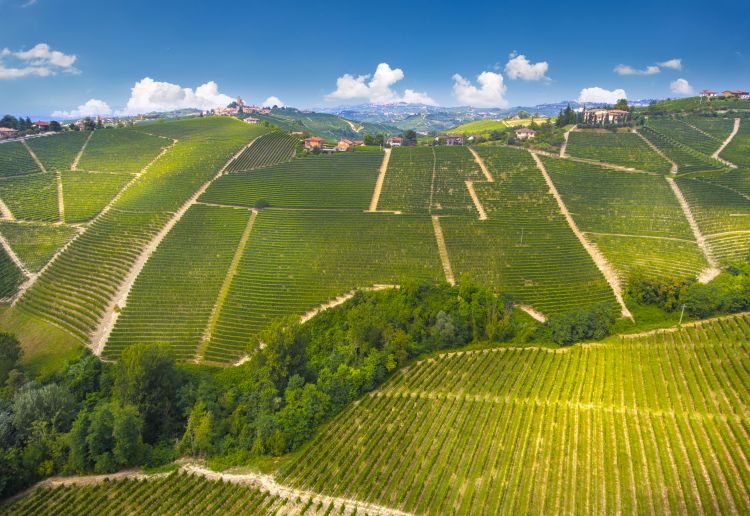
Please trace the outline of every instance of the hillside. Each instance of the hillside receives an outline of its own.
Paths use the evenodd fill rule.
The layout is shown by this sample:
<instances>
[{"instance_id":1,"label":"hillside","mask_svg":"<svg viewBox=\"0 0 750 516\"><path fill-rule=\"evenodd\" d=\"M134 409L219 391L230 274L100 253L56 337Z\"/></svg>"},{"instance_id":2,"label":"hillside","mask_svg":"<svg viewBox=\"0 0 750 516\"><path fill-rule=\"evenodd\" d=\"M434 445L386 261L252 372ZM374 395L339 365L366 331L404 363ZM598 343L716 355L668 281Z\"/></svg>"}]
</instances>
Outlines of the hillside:
<instances>
[{"instance_id":1,"label":"hillside","mask_svg":"<svg viewBox=\"0 0 750 516\"><path fill-rule=\"evenodd\" d=\"M278 126L285 131L301 131L322 137L329 140L337 140L341 138L362 139L365 134L382 134L387 135L400 134L401 130L393 126L385 124L365 122L353 122L332 114L302 111L292 108L277 108L267 115L257 115L256 117Z\"/></svg>"},{"instance_id":2,"label":"hillside","mask_svg":"<svg viewBox=\"0 0 750 516\"><path fill-rule=\"evenodd\" d=\"M520 119L486 120L479 120L460 125L447 130L446 134L473 134L488 135L494 131L501 131L510 127L526 126L530 125L534 120L537 123L546 123L547 118L541 117L534 119L530 118Z\"/></svg>"}]
</instances>

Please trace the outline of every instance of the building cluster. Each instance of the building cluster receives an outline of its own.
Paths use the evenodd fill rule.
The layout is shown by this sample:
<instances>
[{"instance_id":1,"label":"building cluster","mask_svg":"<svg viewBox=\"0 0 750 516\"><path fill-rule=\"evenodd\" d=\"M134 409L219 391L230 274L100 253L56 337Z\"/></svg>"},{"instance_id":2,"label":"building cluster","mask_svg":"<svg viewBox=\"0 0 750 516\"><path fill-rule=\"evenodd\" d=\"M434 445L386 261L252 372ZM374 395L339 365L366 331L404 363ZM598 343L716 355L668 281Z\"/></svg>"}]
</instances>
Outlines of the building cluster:
<instances>
[{"instance_id":1,"label":"building cluster","mask_svg":"<svg viewBox=\"0 0 750 516\"><path fill-rule=\"evenodd\" d=\"M236 116L242 114L252 114L256 113L263 114L270 114L272 109L256 106L250 106L246 105L241 97L237 97L234 102L230 106L232 107L220 107L204 111L202 115L209 116Z\"/></svg>"},{"instance_id":2,"label":"building cluster","mask_svg":"<svg viewBox=\"0 0 750 516\"><path fill-rule=\"evenodd\" d=\"M626 123L630 115L629 111L618 109L592 108L594 109L583 109L582 123L590 125L618 125Z\"/></svg>"},{"instance_id":3,"label":"building cluster","mask_svg":"<svg viewBox=\"0 0 750 516\"><path fill-rule=\"evenodd\" d=\"M363 146L365 141L361 140L340 139L335 147L331 147L325 146L323 138L317 137L304 138L304 148L311 151L316 149L322 152L330 153L337 152L344 152L355 146ZM302 134L298 132L292 132L291 135Z\"/></svg>"},{"instance_id":4,"label":"building cluster","mask_svg":"<svg viewBox=\"0 0 750 516\"><path fill-rule=\"evenodd\" d=\"M708 89L705 89L700 92L700 97L710 98L714 98L720 96L727 99L750 99L750 92L739 90L725 90L720 93L716 91Z\"/></svg>"}]
</instances>

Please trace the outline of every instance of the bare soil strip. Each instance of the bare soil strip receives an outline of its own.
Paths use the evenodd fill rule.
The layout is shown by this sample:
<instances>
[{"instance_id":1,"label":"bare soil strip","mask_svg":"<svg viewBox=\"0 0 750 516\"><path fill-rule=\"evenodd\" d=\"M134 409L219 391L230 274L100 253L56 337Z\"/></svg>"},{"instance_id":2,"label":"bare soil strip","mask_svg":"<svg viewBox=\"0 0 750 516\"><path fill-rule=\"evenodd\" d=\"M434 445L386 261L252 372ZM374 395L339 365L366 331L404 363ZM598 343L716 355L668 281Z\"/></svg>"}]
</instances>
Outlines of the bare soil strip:
<instances>
[{"instance_id":1,"label":"bare soil strip","mask_svg":"<svg viewBox=\"0 0 750 516\"><path fill-rule=\"evenodd\" d=\"M382 162L369 208L369 212L376 212L385 178L391 153L391 149L385 149L384 157Z\"/></svg>"},{"instance_id":2,"label":"bare soil strip","mask_svg":"<svg viewBox=\"0 0 750 516\"><path fill-rule=\"evenodd\" d=\"M19 287L15 294L7 300L13 303L23 295L33 283L36 280L37 274L31 272L16 254L8 242L2 234L0 234L0 244L10 258L26 278L24 282Z\"/></svg>"},{"instance_id":3,"label":"bare soil strip","mask_svg":"<svg viewBox=\"0 0 750 516\"><path fill-rule=\"evenodd\" d=\"M678 165L668 157L656 146L648 139L635 129L633 129L633 133L637 134L652 150L664 159L671 164L670 174L676 175L678 171Z\"/></svg>"},{"instance_id":4,"label":"bare soil strip","mask_svg":"<svg viewBox=\"0 0 750 516\"><path fill-rule=\"evenodd\" d=\"M369 291L369 292L395 288L400 288L400 285L392 284L375 284L370 287L363 287L350 291L310 310L300 317L300 324L305 323L320 313L331 308L341 305L353 297L357 291Z\"/></svg>"},{"instance_id":5,"label":"bare soil strip","mask_svg":"<svg viewBox=\"0 0 750 516\"><path fill-rule=\"evenodd\" d=\"M62 179L59 171L55 171L56 176L57 192L58 210L60 222L64 224L64 205L63 200ZM48 172L42 162L38 158L37 156L27 143L24 139L22 143L43 174Z\"/></svg>"},{"instance_id":6,"label":"bare soil strip","mask_svg":"<svg viewBox=\"0 0 750 516\"><path fill-rule=\"evenodd\" d=\"M622 297L622 289L616 271L601 253L596 246L591 243L580 230L564 203L551 178L536 153L530 152L545 180L563 215L566 219L570 227L599 269L612 289L616 299L621 307L621 312L624 317L633 318Z\"/></svg>"},{"instance_id":7,"label":"bare soil strip","mask_svg":"<svg viewBox=\"0 0 750 516\"><path fill-rule=\"evenodd\" d=\"M80 160L88 144L94 133L92 130L89 135L86 139L71 165L71 170L76 171Z\"/></svg>"},{"instance_id":8,"label":"bare soil strip","mask_svg":"<svg viewBox=\"0 0 750 516\"><path fill-rule=\"evenodd\" d=\"M655 172L646 171L634 168L591 159L569 156L571 155L567 155L563 158L565 159L577 162L591 164L618 171L628 173L632 173L652 175L662 175ZM535 154L557 158L561 157L557 153L553 153L537 150L533 150ZM522 151L526 151L527 149L509 145L504 146Z\"/></svg>"},{"instance_id":9,"label":"bare soil strip","mask_svg":"<svg viewBox=\"0 0 750 516\"><path fill-rule=\"evenodd\" d=\"M479 166L483 173L488 183L489 182L495 182L493 177L487 168L483 160L475 150L471 147L467 147L474 157L475 161Z\"/></svg>"},{"instance_id":10,"label":"bare soil strip","mask_svg":"<svg viewBox=\"0 0 750 516\"><path fill-rule=\"evenodd\" d=\"M208 181L203 184L174 214L168 222L142 251L138 258L131 267L129 272L114 295L90 341L89 346L95 355L100 356L119 315L120 311L126 304L129 293L143 268L148 260L158 247L161 242L187 211L208 188L214 181L222 175L229 165L257 140L256 138L242 148L226 162L224 166Z\"/></svg>"},{"instance_id":11,"label":"bare soil strip","mask_svg":"<svg viewBox=\"0 0 750 516\"><path fill-rule=\"evenodd\" d=\"M739 130L740 126L740 118L735 118L734 123L733 130L727 138L721 145L714 153L711 157L716 159L720 161L731 168L737 168L737 165L726 160L720 157L721 153L725 148L732 140L735 136Z\"/></svg>"},{"instance_id":12,"label":"bare soil strip","mask_svg":"<svg viewBox=\"0 0 750 516\"><path fill-rule=\"evenodd\" d=\"M719 274L720 270L718 262L706 242L705 238L699 228L688 203L681 190L673 178L667 177L666 179L673 191L694 234L697 244L703 253L706 260L710 267L703 271L699 276L699 281L703 283L707 283Z\"/></svg>"},{"instance_id":13,"label":"bare soil strip","mask_svg":"<svg viewBox=\"0 0 750 516\"><path fill-rule=\"evenodd\" d=\"M21 143L26 149L38 167L42 172L43 173L47 173L46 169L42 163L38 158L31 148L30 148L25 140L24 139Z\"/></svg>"},{"instance_id":14,"label":"bare soil strip","mask_svg":"<svg viewBox=\"0 0 750 516\"><path fill-rule=\"evenodd\" d=\"M562 145L560 149L559 157L564 158L566 157L566 152L570 133L577 129L577 125L575 125L572 127L564 133L564 140Z\"/></svg>"},{"instance_id":15,"label":"bare soil strip","mask_svg":"<svg viewBox=\"0 0 750 516\"><path fill-rule=\"evenodd\" d=\"M517 308L525 312L533 318L539 322L543 323L547 321L547 317L542 313L535 309L529 305L519 304L521 305L516 305Z\"/></svg>"},{"instance_id":16,"label":"bare soil strip","mask_svg":"<svg viewBox=\"0 0 750 516\"><path fill-rule=\"evenodd\" d=\"M2 219L13 221L16 220L15 217L11 211L4 202L0 198L0 214L2 215Z\"/></svg>"},{"instance_id":17,"label":"bare soil strip","mask_svg":"<svg viewBox=\"0 0 750 516\"><path fill-rule=\"evenodd\" d=\"M487 216L485 211L477 194L473 186L473 182L468 179L465 183L472 200L478 212L479 216L479 220L487 220Z\"/></svg>"},{"instance_id":18,"label":"bare soil strip","mask_svg":"<svg viewBox=\"0 0 750 516\"><path fill-rule=\"evenodd\" d=\"M439 216L433 215L432 220L435 234L439 252L445 275L447 282L451 285L455 285L455 280L452 269L441 225L440 226Z\"/></svg>"},{"instance_id":19,"label":"bare soil strip","mask_svg":"<svg viewBox=\"0 0 750 516\"><path fill-rule=\"evenodd\" d=\"M201 343L196 350L195 359L196 363L202 362L209 343L230 288L250 236L258 212L253 209L234 254L228 270L226 274L215 303Z\"/></svg>"}]
</instances>

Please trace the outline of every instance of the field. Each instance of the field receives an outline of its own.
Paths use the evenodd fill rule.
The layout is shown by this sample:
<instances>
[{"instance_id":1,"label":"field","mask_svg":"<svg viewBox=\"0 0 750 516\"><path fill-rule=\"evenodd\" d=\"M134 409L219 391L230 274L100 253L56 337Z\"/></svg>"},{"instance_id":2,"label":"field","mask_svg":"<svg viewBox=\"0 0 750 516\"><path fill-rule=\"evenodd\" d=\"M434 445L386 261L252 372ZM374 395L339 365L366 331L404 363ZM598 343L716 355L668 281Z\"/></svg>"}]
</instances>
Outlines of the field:
<instances>
[{"instance_id":1,"label":"field","mask_svg":"<svg viewBox=\"0 0 750 516\"><path fill-rule=\"evenodd\" d=\"M723 165L703 154L679 142L665 134L653 129L648 125L638 130L646 138L678 166L678 173L682 174L710 170L715 170L723 168Z\"/></svg>"},{"instance_id":2,"label":"field","mask_svg":"<svg viewBox=\"0 0 750 516\"><path fill-rule=\"evenodd\" d=\"M77 169L102 172L136 173L152 160L169 141L137 130L122 130L107 129L95 131L89 141L78 165Z\"/></svg>"},{"instance_id":3,"label":"field","mask_svg":"<svg viewBox=\"0 0 750 516\"><path fill-rule=\"evenodd\" d=\"M709 135L693 127L681 119L659 118L650 118L648 121L648 127L669 137L677 142L704 154L710 155L719 148L723 140ZM725 138L729 133L728 131Z\"/></svg>"},{"instance_id":4,"label":"field","mask_svg":"<svg viewBox=\"0 0 750 516\"><path fill-rule=\"evenodd\" d=\"M734 123L733 119L729 118L694 116L689 116L681 119L682 121L695 127L708 134L720 142L723 142L729 135L732 131Z\"/></svg>"},{"instance_id":5,"label":"field","mask_svg":"<svg viewBox=\"0 0 750 516\"><path fill-rule=\"evenodd\" d=\"M571 156L590 159L651 172L668 173L671 167L670 163L665 160L651 149L637 134L629 133L623 133L580 131L570 132L566 153Z\"/></svg>"},{"instance_id":6,"label":"field","mask_svg":"<svg viewBox=\"0 0 750 516\"><path fill-rule=\"evenodd\" d=\"M42 172L22 143L16 142L9 142L0 145L0 178L12 176L18 176Z\"/></svg>"},{"instance_id":7,"label":"field","mask_svg":"<svg viewBox=\"0 0 750 516\"><path fill-rule=\"evenodd\" d=\"M427 147L397 147L392 150L387 172L380 198L378 209L400 211L406 213L430 213L430 190L435 169L435 148Z\"/></svg>"},{"instance_id":8,"label":"field","mask_svg":"<svg viewBox=\"0 0 750 516\"><path fill-rule=\"evenodd\" d=\"M546 123L547 119L546 117L529 118L513 120L509 119L499 120L479 120L463 124L446 131L447 134L473 134L488 135L494 131L502 131L510 127L527 126L533 122L540 123Z\"/></svg>"},{"instance_id":9,"label":"field","mask_svg":"<svg viewBox=\"0 0 750 516\"><path fill-rule=\"evenodd\" d=\"M66 222L70 223L85 222L97 215L133 177L127 174L104 173L80 171L66 171L61 173L62 187Z\"/></svg>"},{"instance_id":10,"label":"field","mask_svg":"<svg viewBox=\"0 0 750 516\"><path fill-rule=\"evenodd\" d=\"M73 131L51 136L29 140L28 144L48 171L58 171L69 170L76 156L91 133L83 131Z\"/></svg>"},{"instance_id":11,"label":"field","mask_svg":"<svg viewBox=\"0 0 750 516\"><path fill-rule=\"evenodd\" d=\"M746 513L750 508L750 439L747 372L750 362L746 336L750 330L750 319L742 316L691 328L605 344L557 350L506 348L444 354L408 367L373 394L346 410L279 474L280 480L306 489L383 504L409 512L430 514L593 513Z\"/></svg>"},{"instance_id":12,"label":"field","mask_svg":"<svg viewBox=\"0 0 750 516\"><path fill-rule=\"evenodd\" d=\"M27 175L0 178L0 196L16 219L31 221L59 221L57 194L57 180L54 173L40 173Z\"/></svg>"},{"instance_id":13,"label":"field","mask_svg":"<svg viewBox=\"0 0 750 516\"><path fill-rule=\"evenodd\" d=\"M0 233L9 243L11 247L19 258L30 271L37 272L46 264L55 253L77 233L76 229L63 225L58 225L31 223L20 223L4 221L0 221Z\"/></svg>"},{"instance_id":14,"label":"field","mask_svg":"<svg viewBox=\"0 0 750 516\"><path fill-rule=\"evenodd\" d=\"M22 273L7 253L4 248L0 247L0 299L6 299L12 297L16 292L18 288L23 281L24 277Z\"/></svg>"},{"instance_id":15,"label":"field","mask_svg":"<svg viewBox=\"0 0 750 516\"><path fill-rule=\"evenodd\" d=\"M276 131L260 137L234 161L230 165L227 169L228 172L233 172L251 170L272 165L291 160L294 157L296 145L301 141L296 137Z\"/></svg>"},{"instance_id":16,"label":"field","mask_svg":"<svg viewBox=\"0 0 750 516\"><path fill-rule=\"evenodd\" d=\"M721 157L739 166L750 168L750 119L744 118L741 121L739 131L735 137L721 153Z\"/></svg>"}]
</instances>

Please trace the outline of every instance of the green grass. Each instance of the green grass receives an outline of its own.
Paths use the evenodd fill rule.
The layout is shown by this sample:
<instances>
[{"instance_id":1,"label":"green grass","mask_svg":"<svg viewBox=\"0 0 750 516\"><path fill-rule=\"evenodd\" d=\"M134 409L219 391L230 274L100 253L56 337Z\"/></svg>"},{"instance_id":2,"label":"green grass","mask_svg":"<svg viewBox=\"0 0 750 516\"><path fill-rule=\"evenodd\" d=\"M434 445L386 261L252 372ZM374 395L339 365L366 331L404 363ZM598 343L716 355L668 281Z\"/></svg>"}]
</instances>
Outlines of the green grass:
<instances>
[{"instance_id":1,"label":"green grass","mask_svg":"<svg viewBox=\"0 0 750 516\"><path fill-rule=\"evenodd\" d=\"M0 145L0 178L37 173L41 172L38 166L22 143L18 142L7 142Z\"/></svg>"},{"instance_id":2,"label":"green grass","mask_svg":"<svg viewBox=\"0 0 750 516\"><path fill-rule=\"evenodd\" d=\"M526 126L530 125L533 121L537 123L546 123L547 118L542 117L534 119L530 118L515 120L508 119L500 120L480 120L469 122L447 130L447 134L473 134L488 135L494 131L502 131L510 127Z\"/></svg>"},{"instance_id":3,"label":"green grass","mask_svg":"<svg viewBox=\"0 0 750 516\"><path fill-rule=\"evenodd\" d=\"M85 141L91 133L83 131L70 131L50 136L28 140L28 144L48 171L61 171L70 169L75 158L81 149Z\"/></svg>"},{"instance_id":4,"label":"green grass","mask_svg":"<svg viewBox=\"0 0 750 516\"><path fill-rule=\"evenodd\" d=\"M79 171L66 171L61 173L65 214L65 221L71 223L88 221L97 215L132 178L130 175L124 174L102 173Z\"/></svg>"},{"instance_id":5,"label":"green grass","mask_svg":"<svg viewBox=\"0 0 750 516\"><path fill-rule=\"evenodd\" d=\"M77 231L71 226L30 223L20 223L5 221L0 221L0 232L6 239L18 257L31 272L38 272L64 244L76 235Z\"/></svg>"},{"instance_id":6,"label":"green grass","mask_svg":"<svg viewBox=\"0 0 750 516\"><path fill-rule=\"evenodd\" d=\"M94 132L84 152L78 165L78 169L102 172L137 173L160 152L162 148L169 144L168 140L131 129L101 129Z\"/></svg>"},{"instance_id":7,"label":"green grass","mask_svg":"<svg viewBox=\"0 0 750 516\"><path fill-rule=\"evenodd\" d=\"M332 495L351 497L418 514L597 513L632 512L685 513L718 512L747 512L750 471L747 440L750 387L743 376L750 364L746 343L750 320L743 316L637 339L619 339L607 344L557 350L500 348L495 350L445 354L435 359L418 362L397 374L380 389L344 411L276 476L283 482Z\"/></svg>"},{"instance_id":8,"label":"green grass","mask_svg":"<svg viewBox=\"0 0 750 516\"><path fill-rule=\"evenodd\" d=\"M566 153L571 156L590 159L642 170L660 173L668 173L671 167L669 163L651 149L637 134L629 133L622 133L583 131L570 132Z\"/></svg>"}]
</instances>

